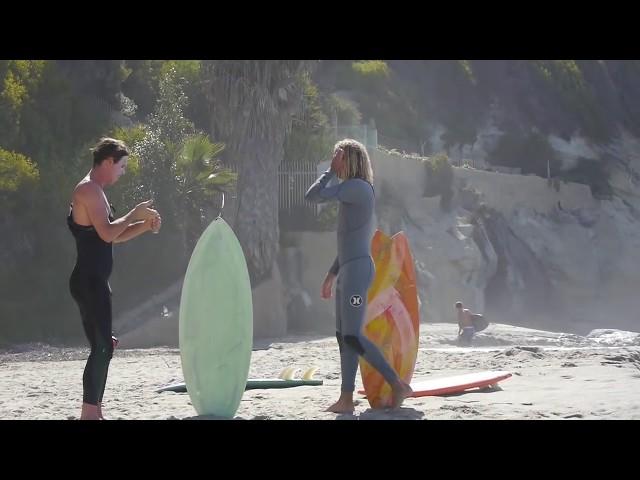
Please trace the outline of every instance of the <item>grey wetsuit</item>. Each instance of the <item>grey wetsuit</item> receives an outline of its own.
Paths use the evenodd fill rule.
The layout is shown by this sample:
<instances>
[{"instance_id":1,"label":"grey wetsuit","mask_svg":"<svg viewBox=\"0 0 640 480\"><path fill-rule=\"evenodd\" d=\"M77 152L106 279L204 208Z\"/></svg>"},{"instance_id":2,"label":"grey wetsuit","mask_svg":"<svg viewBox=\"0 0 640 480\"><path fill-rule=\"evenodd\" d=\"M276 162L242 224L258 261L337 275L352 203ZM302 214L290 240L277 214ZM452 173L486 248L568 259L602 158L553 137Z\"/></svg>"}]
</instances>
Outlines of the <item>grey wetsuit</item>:
<instances>
[{"instance_id":1,"label":"grey wetsuit","mask_svg":"<svg viewBox=\"0 0 640 480\"><path fill-rule=\"evenodd\" d=\"M329 271L338 275L336 294L336 334L340 350L342 377L342 391L351 392L355 389L355 378L358 366L358 355L363 356L366 361L381 373L387 382L392 384L398 380L398 376L384 358L379 349L362 334L362 328L366 313L367 303L367 292L375 273L375 268L371 255L371 241L374 230L374 208L375 198L372 185L362 179L354 178L329 185L330 180L337 178L334 173L327 169L307 191L305 197L309 201L317 203L333 201L339 201L338 225L337 234L338 254Z\"/></svg>"}]
</instances>

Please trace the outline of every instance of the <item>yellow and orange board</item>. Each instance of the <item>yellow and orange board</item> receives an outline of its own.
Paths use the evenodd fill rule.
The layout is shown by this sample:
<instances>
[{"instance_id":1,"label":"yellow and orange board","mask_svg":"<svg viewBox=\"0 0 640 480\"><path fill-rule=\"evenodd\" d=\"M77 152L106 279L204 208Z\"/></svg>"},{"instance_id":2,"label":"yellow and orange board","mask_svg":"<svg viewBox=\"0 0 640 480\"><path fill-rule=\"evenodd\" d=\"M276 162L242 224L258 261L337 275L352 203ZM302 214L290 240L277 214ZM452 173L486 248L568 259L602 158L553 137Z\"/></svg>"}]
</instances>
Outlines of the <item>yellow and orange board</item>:
<instances>
[{"instance_id":1,"label":"yellow and orange board","mask_svg":"<svg viewBox=\"0 0 640 480\"><path fill-rule=\"evenodd\" d=\"M390 237L376 229L372 242L372 255L377 272L368 292L368 301L366 318L363 330L364 335L378 347L392 367L405 382L410 383L413 374L417 356L419 335L419 317L416 279L413 260L407 238L402 231ZM376 408L385 408L391 406L392 397L391 388L379 373L361 357L360 368L364 389L371 407Z\"/></svg>"}]
</instances>

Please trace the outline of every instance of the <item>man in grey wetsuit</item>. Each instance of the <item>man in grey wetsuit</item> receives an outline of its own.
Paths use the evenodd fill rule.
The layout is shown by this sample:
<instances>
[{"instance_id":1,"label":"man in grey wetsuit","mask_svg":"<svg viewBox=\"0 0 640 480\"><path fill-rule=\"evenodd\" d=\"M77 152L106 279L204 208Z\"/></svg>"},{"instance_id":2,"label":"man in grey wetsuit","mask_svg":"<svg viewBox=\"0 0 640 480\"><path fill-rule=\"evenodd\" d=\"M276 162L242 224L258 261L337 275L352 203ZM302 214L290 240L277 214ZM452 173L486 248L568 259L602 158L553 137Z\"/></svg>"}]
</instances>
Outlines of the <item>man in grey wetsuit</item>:
<instances>
[{"instance_id":1,"label":"man in grey wetsuit","mask_svg":"<svg viewBox=\"0 0 640 480\"><path fill-rule=\"evenodd\" d=\"M371 255L371 241L374 231L374 193L372 184L373 178L370 162L365 147L354 139L337 142L331 167L319 177L306 193L305 198L316 203L334 201L339 201L337 237L338 241L338 254L323 284L321 297L330 299L333 280L338 277L336 292L336 332L341 359L342 382L340 399L327 410L340 413L354 412L353 396L359 354L381 374L393 389L394 407L398 407L411 392L410 386L401 380L383 356L378 348L361 333L367 306L367 292L376 271ZM337 177L344 179L342 183L330 182Z\"/></svg>"}]
</instances>

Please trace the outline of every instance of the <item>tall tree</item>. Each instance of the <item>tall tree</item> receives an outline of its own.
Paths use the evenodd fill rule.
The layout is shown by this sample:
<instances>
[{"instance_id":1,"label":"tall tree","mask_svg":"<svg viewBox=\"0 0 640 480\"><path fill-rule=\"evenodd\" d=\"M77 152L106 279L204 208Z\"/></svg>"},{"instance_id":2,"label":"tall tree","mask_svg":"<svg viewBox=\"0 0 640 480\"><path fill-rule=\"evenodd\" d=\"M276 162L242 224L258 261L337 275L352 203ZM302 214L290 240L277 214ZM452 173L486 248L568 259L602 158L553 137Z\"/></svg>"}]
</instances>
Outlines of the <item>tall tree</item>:
<instances>
[{"instance_id":1,"label":"tall tree","mask_svg":"<svg viewBox=\"0 0 640 480\"><path fill-rule=\"evenodd\" d=\"M292 124L292 118L302 104L304 76L317 62L296 60L220 60L203 62L203 80L211 118L211 136L225 142L228 157L238 171L237 198L234 225L234 229L243 248L254 286L268 276L278 250L279 231L278 224L278 167L283 158L285 137Z\"/></svg>"}]
</instances>

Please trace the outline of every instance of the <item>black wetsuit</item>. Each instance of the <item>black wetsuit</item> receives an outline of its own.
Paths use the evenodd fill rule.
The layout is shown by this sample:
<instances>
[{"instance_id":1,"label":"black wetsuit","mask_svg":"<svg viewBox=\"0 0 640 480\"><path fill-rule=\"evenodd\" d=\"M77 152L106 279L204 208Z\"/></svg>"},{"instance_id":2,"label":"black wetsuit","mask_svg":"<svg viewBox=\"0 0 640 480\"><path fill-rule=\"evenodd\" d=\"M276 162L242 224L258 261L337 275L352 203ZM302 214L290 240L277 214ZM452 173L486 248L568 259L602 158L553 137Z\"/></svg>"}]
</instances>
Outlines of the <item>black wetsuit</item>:
<instances>
[{"instance_id":1,"label":"black wetsuit","mask_svg":"<svg viewBox=\"0 0 640 480\"><path fill-rule=\"evenodd\" d=\"M102 240L93 226L78 225L73 219L71 207L66 222L75 239L77 250L77 260L69 281L71 295L78 305L85 333L90 343L91 349L83 375L83 402L92 405L102 402L110 361L113 355L111 290L108 280L112 270L113 260L112 244ZM114 220L113 216L109 215L110 222Z\"/></svg>"}]
</instances>

